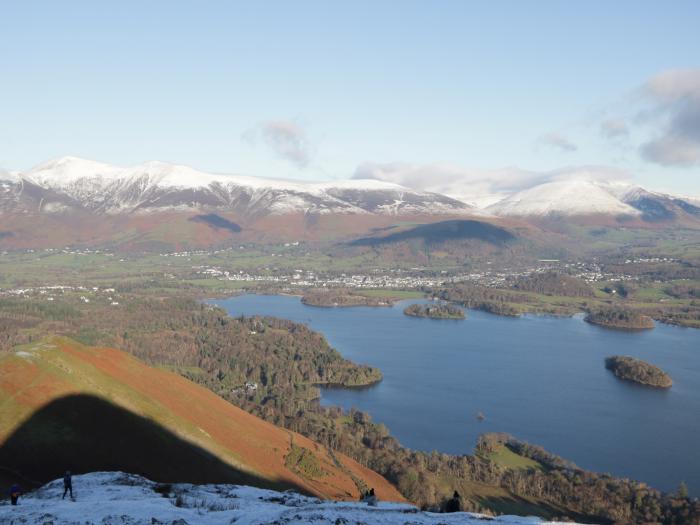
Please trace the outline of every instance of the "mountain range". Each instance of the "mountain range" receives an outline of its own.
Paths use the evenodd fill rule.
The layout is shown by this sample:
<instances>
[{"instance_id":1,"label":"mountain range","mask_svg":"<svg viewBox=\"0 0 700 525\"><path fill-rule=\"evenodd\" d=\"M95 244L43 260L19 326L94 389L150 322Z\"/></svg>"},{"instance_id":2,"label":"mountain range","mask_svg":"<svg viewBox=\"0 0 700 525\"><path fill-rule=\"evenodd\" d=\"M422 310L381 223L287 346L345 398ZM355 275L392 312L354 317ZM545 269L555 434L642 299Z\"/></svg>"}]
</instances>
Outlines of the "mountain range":
<instances>
[{"instance_id":1,"label":"mountain range","mask_svg":"<svg viewBox=\"0 0 700 525\"><path fill-rule=\"evenodd\" d=\"M500 201L485 207L479 207L442 194L413 189L390 182L371 179L352 179L327 182L306 182L207 173L185 166L154 161L126 168L73 157L62 157L39 165L25 172L0 172L0 247L23 248L67 244L103 244L108 242L135 247L169 245L191 241L198 245L210 245L223 242L236 233L241 241L255 240L355 238L403 223L423 223L468 218L502 226L521 225L541 227L548 221L593 222L598 225L655 228L677 225L700 229L700 200L650 191L636 185L577 177L541 183L505 196Z\"/></svg>"},{"instance_id":2,"label":"mountain range","mask_svg":"<svg viewBox=\"0 0 700 525\"><path fill-rule=\"evenodd\" d=\"M154 161L128 168L122 168L69 156L39 165L26 172L0 175L0 207L3 211L14 210L30 210L48 213L82 210L111 214L200 209L215 209L247 216L296 213L321 214L345 213L360 214L449 214L470 212L472 206L439 194L415 191L395 184L372 180L346 180L323 183L308 183L230 175L217 175L198 171L189 167Z\"/></svg>"},{"instance_id":3,"label":"mountain range","mask_svg":"<svg viewBox=\"0 0 700 525\"><path fill-rule=\"evenodd\" d=\"M220 175L203 172L186 166L154 161L126 168L74 157L62 157L39 165L25 172L0 172L0 211L20 210L53 213L76 209L113 214L208 208L249 215L294 213L325 214L341 213L398 215L415 214L486 214L500 216L590 215L595 214L641 216L651 220L664 220L682 213L700 216L700 200L649 191L628 183L610 182L574 177L568 180L541 183L509 195L494 204L481 208L441 194L411 189L397 184L371 179L352 179L327 182L304 182L235 175Z\"/></svg>"}]
</instances>

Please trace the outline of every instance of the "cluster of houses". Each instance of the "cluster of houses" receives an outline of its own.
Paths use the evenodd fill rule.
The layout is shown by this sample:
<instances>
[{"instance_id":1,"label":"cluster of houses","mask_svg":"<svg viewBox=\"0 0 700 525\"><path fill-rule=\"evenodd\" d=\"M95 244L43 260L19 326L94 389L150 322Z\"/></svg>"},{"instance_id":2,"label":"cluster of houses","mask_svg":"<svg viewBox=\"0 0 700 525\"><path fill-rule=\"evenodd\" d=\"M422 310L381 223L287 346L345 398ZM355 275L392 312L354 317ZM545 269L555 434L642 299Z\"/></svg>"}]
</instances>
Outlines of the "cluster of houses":
<instances>
[{"instance_id":1,"label":"cluster of houses","mask_svg":"<svg viewBox=\"0 0 700 525\"><path fill-rule=\"evenodd\" d=\"M604 271L598 262L565 262L553 259L542 259L536 266L525 269L513 269L487 270L476 272L453 274L443 271L439 273L420 268L408 270L394 270L382 273L376 270L369 274L326 274L322 275L310 270L296 269L292 271L276 271L271 267L259 268L259 274L241 270L230 271L214 266L202 266L192 267L196 274L206 277L230 281L283 284L287 287L311 288L315 287L342 288L363 288L372 289L383 288L406 289L420 289L426 287L434 287L452 283L467 282L494 287L502 286L514 277L525 276L550 271L562 271L589 282L633 280L634 276ZM639 263L647 260L639 259Z\"/></svg>"},{"instance_id":2,"label":"cluster of houses","mask_svg":"<svg viewBox=\"0 0 700 525\"><path fill-rule=\"evenodd\" d=\"M98 296L103 297L108 301L111 306L119 306L119 302L116 298L116 292L115 288L108 288L62 285L52 285L50 286L42 286L10 289L4 290L0 289L0 296L9 296L29 298L38 297L43 298L49 302L53 302L58 296L62 296L70 293L79 294L79 300L84 303L90 303L92 297Z\"/></svg>"}]
</instances>

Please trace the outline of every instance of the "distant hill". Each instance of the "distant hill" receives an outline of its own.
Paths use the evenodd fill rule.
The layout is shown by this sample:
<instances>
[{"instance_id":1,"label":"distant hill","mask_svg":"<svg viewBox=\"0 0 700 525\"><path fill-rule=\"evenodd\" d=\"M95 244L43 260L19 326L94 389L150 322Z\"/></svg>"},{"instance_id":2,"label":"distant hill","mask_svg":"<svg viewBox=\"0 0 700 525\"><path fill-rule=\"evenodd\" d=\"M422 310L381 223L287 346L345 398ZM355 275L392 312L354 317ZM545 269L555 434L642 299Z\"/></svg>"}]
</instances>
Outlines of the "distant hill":
<instances>
[{"instance_id":1,"label":"distant hill","mask_svg":"<svg viewBox=\"0 0 700 525\"><path fill-rule=\"evenodd\" d=\"M357 499L361 488L372 486L384 500L403 501L402 497L385 479L339 453L333 453L303 436L278 428L230 404L210 391L168 371L150 367L120 350L84 346L70 339L55 337L20 347L0 358L0 469L4 479L14 472L21 479L41 484L60 476L63 471L128 470L162 482L241 483L276 489L291 488L309 494L332 499Z\"/></svg>"},{"instance_id":2,"label":"distant hill","mask_svg":"<svg viewBox=\"0 0 700 525\"><path fill-rule=\"evenodd\" d=\"M475 240L497 245L501 245L516 239L515 235L506 229L484 221L470 220L449 220L407 228L401 231L384 235L360 238L350 242L351 246L374 246L383 245L416 239L429 243L437 243L456 240Z\"/></svg>"}]
</instances>

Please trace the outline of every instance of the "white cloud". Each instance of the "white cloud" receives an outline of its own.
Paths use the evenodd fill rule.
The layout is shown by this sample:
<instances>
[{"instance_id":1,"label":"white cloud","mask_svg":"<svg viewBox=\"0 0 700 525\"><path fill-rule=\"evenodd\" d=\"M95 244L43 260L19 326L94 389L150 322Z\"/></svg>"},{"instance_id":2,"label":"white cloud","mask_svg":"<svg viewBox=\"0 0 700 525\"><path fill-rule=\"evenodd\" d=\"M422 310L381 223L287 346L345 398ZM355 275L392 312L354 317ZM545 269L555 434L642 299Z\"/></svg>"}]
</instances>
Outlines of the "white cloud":
<instances>
[{"instance_id":1,"label":"white cloud","mask_svg":"<svg viewBox=\"0 0 700 525\"><path fill-rule=\"evenodd\" d=\"M551 132L541 136L538 140L539 143L567 152L572 152L578 149L577 145L570 141L566 136L559 132Z\"/></svg>"},{"instance_id":2,"label":"white cloud","mask_svg":"<svg viewBox=\"0 0 700 525\"><path fill-rule=\"evenodd\" d=\"M292 121L282 120L273 120L261 123L255 128L244 133L243 140L253 143L259 138L279 157L290 162L299 168L304 168L309 164L311 157L311 146L305 131L301 125Z\"/></svg>"},{"instance_id":3,"label":"white cloud","mask_svg":"<svg viewBox=\"0 0 700 525\"><path fill-rule=\"evenodd\" d=\"M691 166L700 165L700 69L685 69L683 70L671 70L663 72L650 79L643 87L643 91L653 105L652 111L647 112L646 116L651 115L652 122L659 127L655 137L640 146L641 156L649 161L666 166Z\"/></svg>"},{"instance_id":4,"label":"white cloud","mask_svg":"<svg viewBox=\"0 0 700 525\"><path fill-rule=\"evenodd\" d=\"M418 190L445 194L454 198L483 207L494 203L511 194L543 183L574 178L604 181L627 181L631 179L629 172L606 166L591 166L569 167L543 172L533 171L512 167L493 170L478 170L447 163L415 164L398 162L390 163L379 163L367 162L358 166L353 176L356 179L376 179L394 183Z\"/></svg>"}]
</instances>

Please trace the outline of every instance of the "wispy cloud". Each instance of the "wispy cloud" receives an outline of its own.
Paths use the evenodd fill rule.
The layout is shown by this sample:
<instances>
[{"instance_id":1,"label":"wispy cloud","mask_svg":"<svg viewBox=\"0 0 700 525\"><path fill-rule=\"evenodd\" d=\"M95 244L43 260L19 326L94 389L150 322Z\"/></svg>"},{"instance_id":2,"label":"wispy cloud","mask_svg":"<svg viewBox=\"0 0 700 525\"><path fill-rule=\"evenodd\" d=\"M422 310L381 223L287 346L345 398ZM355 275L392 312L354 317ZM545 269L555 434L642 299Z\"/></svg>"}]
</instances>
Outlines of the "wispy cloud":
<instances>
[{"instance_id":1,"label":"wispy cloud","mask_svg":"<svg viewBox=\"0 0 700 525\"><path fill-rule=\"evenodd\" d=\"M654 107L645 115L659 127L655 137L640 146L641 156L649 161L666 166L691 166L700 165L700 69L666 70L650 79L643 88L645 94L651 101Z\"/></svg>"},{"instance_id":2,"label":"wispy cloud","mask_svg":"<svg viewBox=\"0 0 700 525\"><path fill-rule=\"evenodd\" d=\"M606 138L611 139L617 139L627 137L629 134L629 130L626 121L621 118L609 118L602 121L600 127L601 134Z\"/></svg>"},{"instance_id":3,"label":"wispy cloud","mask_svg":"<svg viewBox=\"0 0 700 525\"><path fill-rule=\"evenodd\" d=\"M578 149L577 145L570 141L566 136L559 132L551 132L541 136L538 140L539 143L567 152L572 152Z\"/></svg>"},{"instance_id":4,"label":"wispy cloud","mask_svg":"<svg viewBox=\"0 0 700 525\"><path fill-rule=\"evenodd\" d=\"M298 168L305 168L311 160L311 146L305 131L301 125L295 122L286 120L274 120L263 122L243 135L243 139L249 142L255 142L259 139L279 157L290 162Z\"/></svg>"}]
</instances>

